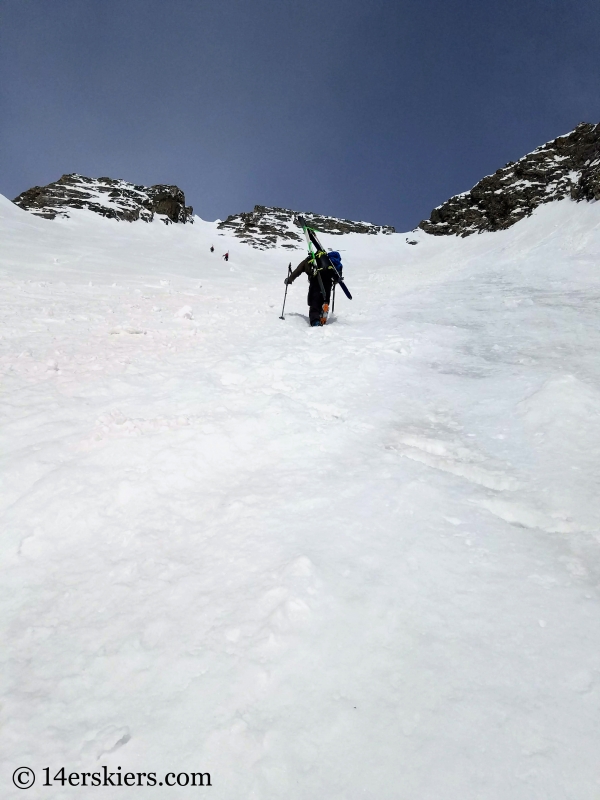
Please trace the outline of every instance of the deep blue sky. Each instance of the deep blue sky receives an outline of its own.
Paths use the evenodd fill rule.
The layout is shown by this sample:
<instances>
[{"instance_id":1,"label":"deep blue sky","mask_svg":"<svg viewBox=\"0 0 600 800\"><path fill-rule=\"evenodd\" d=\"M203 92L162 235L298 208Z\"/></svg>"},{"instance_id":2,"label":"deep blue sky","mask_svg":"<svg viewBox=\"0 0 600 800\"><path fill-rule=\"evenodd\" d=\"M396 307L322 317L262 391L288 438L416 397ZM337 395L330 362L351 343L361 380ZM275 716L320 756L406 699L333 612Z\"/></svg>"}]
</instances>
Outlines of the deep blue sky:
<instances>
[{"instance_id":1,"label":"deep blue sky","mask_svg":"<svg viewBox=\"0 0 600 800\"><path fill-rule=\"evenodd\" d=\"M600 2L588 0L209 0L0 0L0 193L12 198L29 187L47 183L67 172L123 178L139 184L176 183L201 217L212 219L252 208L256 202L393 225L407 231L429 214L432 207L543 142L573 128L580 121L600 122Z\"/></svg>"}]
</instances>

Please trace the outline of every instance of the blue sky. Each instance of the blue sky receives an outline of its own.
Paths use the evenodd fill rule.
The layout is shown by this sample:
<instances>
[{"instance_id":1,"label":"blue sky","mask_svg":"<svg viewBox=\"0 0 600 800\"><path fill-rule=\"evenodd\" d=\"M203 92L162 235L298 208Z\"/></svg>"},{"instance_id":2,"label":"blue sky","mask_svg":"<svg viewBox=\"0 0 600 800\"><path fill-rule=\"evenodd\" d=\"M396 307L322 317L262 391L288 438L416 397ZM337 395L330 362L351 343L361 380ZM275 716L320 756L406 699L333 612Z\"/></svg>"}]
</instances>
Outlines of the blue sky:
<instances>
[{"instance_id":1,"label":"blue sky","mask_svg":"<svg viewBox=\"0 0 600 800\"><path fill-rule=\"evenodd\" d=\"M580 121L600 122L600 3L553 0L371 0L365 3L354 0L214 0L0 0L0 192L11 198L31 186L45 184L68 172L120 178L143 184L176 183L201 217L211 220L249 209L258 203L395 225L398 230L412 229L436 205L534 147L573 128Z\"/></svg>"}]
</instances>

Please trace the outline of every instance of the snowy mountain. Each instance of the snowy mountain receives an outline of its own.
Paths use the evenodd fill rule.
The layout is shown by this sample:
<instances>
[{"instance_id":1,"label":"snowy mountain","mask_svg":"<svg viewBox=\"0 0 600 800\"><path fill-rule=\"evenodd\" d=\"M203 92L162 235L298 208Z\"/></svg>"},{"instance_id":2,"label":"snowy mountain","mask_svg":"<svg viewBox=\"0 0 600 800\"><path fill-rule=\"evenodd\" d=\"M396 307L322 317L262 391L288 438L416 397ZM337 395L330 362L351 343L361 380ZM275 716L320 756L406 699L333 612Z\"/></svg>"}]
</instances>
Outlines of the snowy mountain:
<instances>
[{"instance_id":1,"label":"snowy mountain","mask_svg":"<svg viewBox=\"0 0 600 800\"><path fill-rule=\"evenodd\" d=\"M301 227L297 221L298 216L303 216L311 227L328 234L337 235L356 233L373 235L382 233L388 235L396 231L392 226L380 226L365 222L358 222L315 214L311 212L298 212L282 208L256 205L253 211L232 215L218 225L220 230L229 230L244 243L259 249L269 249L279 246L290 249L302 249L304 241Z\"/></svg>"},{"instance_id":2,"label":"snowy mountain","mask_svg":"<svg viewBox=\"0 0 600 800\"><path fill-rule=\"evenodd\" d=\"M32 768L38 779L26 796L116 800L127 794L119 786L61 785L60 774L133 776L139 797L151 774L158 786L210 772L210 798L381 800L597 800L600 738L600 359L600 203L543 202L516 226L467 238L413 232L410 247L405 235L322 232L322 244L342 251L352 302L340 296L326 328L307 327L305 281L288 288L285 322L279 319L292 237L260 252L234 228L196 219L194 225L127 225L77 207L52 224L0 198L0 474L0 796L23 797L10 780L19 764ZM156 788L146 794L169 799L176 791ZM294 233L287 216L272 223Z\"/></svg>"},{"instance_id":3,"label":"snowy mountain","mask_svg":"<svg viewBox=\"0 0 600 800\"><path fill-rule=\"evenodd\" d=\"M419 227L430 234L467 236L475 232L503 230L529 215L540 205L567 197L577 200L600 200L600 124L581 123L571 132L539 147L516 162L511 162L491 175L484 178L469 191L455 196L433 210L429 219L421 222Z\"/></svg>"},{"instance_id":4,"label":"snowy mountain","mask_svg":"<svg viewBox=\"0 0 600 800\"><path fill-rule=\"evenodd\" d=\"M138 220L148 222L153 220L156 213L165 222L193 222L193 208L185 206L185 195L177 186L165 185L158 185L147 187L105 177L95 179L76 174L64 175L57 181L43 187L34 187L20 194L13 202L20 207L44 218L68 217L72 209L87 209L105 217L132 222Z\"/></svg>"},{"instance_id":5,"label":"snowy mountain","mask_svg":"<svg viewBox=\"0 0 600 800\"><path fill-rule=\"evenodd\" d=\"M193 222L193 208L185 206L185 195L177 186L161 185L146 187L111 178L90 178L76 174L69 174L44 187L34 187L20 194L13 202L21 208L43 218L69 217L72 209L87 209L105 217L129 221L152 221L156 213L165 222ZM219 230L229 230L243 242L259 249L269 249L279 245L291 249L301 249L304 240L296 217L303 215L311 225L323 232L339 235L346 233L389 234L396 230L392 227L329 217L308 212L296 212L286 209L256 205L252 212L231 215L218 225Z\"/></svg>"}]
</instances>

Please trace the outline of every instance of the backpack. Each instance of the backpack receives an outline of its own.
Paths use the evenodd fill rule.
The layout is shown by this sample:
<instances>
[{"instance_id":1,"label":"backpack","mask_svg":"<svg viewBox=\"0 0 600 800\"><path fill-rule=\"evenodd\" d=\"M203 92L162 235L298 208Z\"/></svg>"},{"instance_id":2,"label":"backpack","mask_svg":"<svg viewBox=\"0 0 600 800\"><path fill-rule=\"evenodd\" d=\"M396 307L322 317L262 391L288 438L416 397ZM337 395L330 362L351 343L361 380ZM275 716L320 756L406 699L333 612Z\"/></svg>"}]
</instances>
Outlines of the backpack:
<instances>
[{"instance_id":1,"label":"backpack","mask_svg":"<svg viewBox=\"0 0 600 800\"><path fill-rule=\"evenodd\" d=\"M332 251L327 254L330 261L336 270L339 276L342 277L342 273L343 267L341 259L340 253L336 251Z\"/></svg>"}]
</instances>

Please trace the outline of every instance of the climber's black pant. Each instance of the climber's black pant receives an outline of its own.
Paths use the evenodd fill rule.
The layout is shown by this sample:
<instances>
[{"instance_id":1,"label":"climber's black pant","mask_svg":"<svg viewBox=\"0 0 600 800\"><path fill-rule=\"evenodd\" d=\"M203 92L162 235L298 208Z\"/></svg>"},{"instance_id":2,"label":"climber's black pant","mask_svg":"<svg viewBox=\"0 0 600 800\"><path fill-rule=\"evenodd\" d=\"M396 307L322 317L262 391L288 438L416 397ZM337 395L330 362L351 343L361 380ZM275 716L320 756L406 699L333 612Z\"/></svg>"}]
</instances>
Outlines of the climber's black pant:
<instances>
[{"instance_id":1,"label":"climber's black pant","mask_svg":"<svg viewBox=\"0 0 600 800\"><path fill-rule=\"evenodd\" d=\"M311 324L315 321L320 319L322 314L322 307L325 302L329 304L330 300L332 281L325 271L322 277L326 297L324 300L321 290L318 278L314 277L309 280L309 288L307 300L309 307L309 321Z\"/></svg>"}]
</instances>

